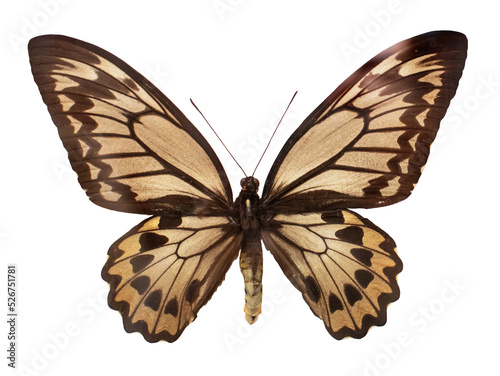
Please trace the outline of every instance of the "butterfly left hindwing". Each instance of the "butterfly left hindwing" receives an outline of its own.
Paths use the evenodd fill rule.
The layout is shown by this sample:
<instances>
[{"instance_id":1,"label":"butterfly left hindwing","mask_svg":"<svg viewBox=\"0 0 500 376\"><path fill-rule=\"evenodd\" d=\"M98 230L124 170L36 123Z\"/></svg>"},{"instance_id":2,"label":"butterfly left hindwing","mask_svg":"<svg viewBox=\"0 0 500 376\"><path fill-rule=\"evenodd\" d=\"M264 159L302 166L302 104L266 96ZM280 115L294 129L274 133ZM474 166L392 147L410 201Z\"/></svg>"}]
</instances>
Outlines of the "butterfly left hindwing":
<instances>
[{"instance_id":1,"label":"butterfly left hindwing","mask_svg":"<svg viewBox=\"0 0 500 376\"><path fill-rule=\"evenodd\" d=\"M103 279L110 283L109 305L122 313L125 328L129 332L140 331L148 341L153 342L163 339L172 342L178 338L187 325L194 320L199 309L206 303L223 280L228 269L237 256L241 245L242 230L228 217L216 216L156 216L148 219L132 229L112 246L109 251L109 258L102 272Z\"/></svg>"}]
</instances>

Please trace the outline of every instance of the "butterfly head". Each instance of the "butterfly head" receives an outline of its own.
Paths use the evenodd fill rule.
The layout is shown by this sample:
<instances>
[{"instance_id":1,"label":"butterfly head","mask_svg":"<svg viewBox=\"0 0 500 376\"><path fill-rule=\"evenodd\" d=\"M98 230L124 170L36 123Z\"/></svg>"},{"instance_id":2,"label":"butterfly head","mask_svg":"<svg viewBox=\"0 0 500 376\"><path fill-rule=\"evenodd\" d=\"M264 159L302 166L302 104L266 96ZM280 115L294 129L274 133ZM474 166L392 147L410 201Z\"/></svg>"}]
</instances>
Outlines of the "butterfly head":
<instances>
[{"instance_id":1,"label":"butterfly head","mask_svg":"<svg viewBox=\"0 0 500 376\"><path fill-rule=\"evenodd\" d=\"M258 179L257 179L252 176L248 177L246 177L242 179L241 179L240 183L243 191L250 192L254 192L256 193L258 191L259 183Z\"/></svg>"}]
</instances>

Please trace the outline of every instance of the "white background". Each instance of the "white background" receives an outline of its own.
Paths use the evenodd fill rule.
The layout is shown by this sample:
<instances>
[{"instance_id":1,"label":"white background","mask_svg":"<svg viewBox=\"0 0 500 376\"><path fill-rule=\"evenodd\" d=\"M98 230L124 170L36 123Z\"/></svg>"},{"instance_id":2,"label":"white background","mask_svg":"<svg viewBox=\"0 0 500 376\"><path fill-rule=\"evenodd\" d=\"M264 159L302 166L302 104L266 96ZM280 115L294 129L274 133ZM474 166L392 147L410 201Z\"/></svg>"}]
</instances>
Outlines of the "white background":
<instances>
[{"instance_id":1,"label":"white background","mask_svg":"<svg viewBox=\"0 0 500 376\"><path fill-rule=\"evenodd\" d=\"M263 0L119 1L29 0L3 3L1 11L1 88L0 161L1 165L0 270L0 312L6 311L6 264L15 263L18 268L18 370L7 369L7 324L0 325L0 373L31 375L69 375L108 374L131 375L248 375L271 374L298 375L387 375L490 374L497 366L498 348L491 344L498 341L499 284L498 201L498 107L500 92L498 10L489 2L425 1L267 1ZM109 246L144 217L105 210L90 203L81 189L30 72L26 44L32 36L49 33L65 34L99 45L123 59L152 80L191 119L216 150L232 182L236 196L241 175L189 101L192 97L249 174L254 168L268 136L295 90L298 94L277 137L256 175L263 183L270 166L284 141L308 114L353 71L377 53L399 41L438 28L464 32L469 40L469 55L459 89L441 129L422 178L410 199L393 206L361 212L395 238L405 268L400 276L401 298L389 307L387 325L372 329L364 339L333 340L266 251L264 281L264 313L252 328L245 323L242 309L244 298L242 277L235 262L217 293L176 343L147 343L140 334L127 334L123 329L120 315L106 306L105 299L108 287L99 275Z\"/></svg>"}]
</instances>

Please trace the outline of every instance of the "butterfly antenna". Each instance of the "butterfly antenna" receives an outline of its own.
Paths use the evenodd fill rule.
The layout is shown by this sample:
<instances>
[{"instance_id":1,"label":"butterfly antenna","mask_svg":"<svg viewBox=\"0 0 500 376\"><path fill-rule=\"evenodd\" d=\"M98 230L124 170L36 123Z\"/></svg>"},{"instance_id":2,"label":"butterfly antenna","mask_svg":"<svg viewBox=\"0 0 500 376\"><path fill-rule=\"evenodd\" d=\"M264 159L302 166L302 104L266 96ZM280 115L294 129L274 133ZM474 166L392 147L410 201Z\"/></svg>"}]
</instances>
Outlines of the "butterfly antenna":
<instances>
[{"instance_id":1,"label":"butterfly antenna","mask_svg":"<svg viewBox=\"0 0 500 376\"><path fill-rule=\"evenodd\" d=\"M274 131L271 136L269 141L260 158L251 176L255 176L254 175L257 169L273 138L278 128L285 116L290 106L298 92L299 91L296 91L290 101L283 114Z\"/></svg>"},{"instance_id":2,"label":"butterfly antenna","mask_svg":"<svg viewBox=\"0 0 500 376\"><path fill-rule=\"evenodd\" d=\"M246 178L248 176L243 169L236 159L232 154L218 135L216 131L214 129L200 110L196 105L192 99L190 99L190 100L192 104L197 110L203 118L210 128L214 133L226 150L233 159L237 165L242 171Z\"/></svg>"}]
</instances>

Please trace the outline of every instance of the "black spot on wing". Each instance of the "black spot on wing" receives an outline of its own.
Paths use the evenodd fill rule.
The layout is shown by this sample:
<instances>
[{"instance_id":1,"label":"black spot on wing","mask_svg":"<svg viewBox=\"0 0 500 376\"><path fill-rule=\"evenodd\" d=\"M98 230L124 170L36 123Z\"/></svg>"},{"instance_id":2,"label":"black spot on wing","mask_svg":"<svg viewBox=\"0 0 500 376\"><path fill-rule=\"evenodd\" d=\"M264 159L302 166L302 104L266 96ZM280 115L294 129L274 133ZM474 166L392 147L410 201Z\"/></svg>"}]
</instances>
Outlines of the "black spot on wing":
<instances>
[{"instance_id":1,"label":"black spot on wing","mask_svg":"<svg viewBox=\"0 0 500 376\"><path fill-rule=\"evenodd\" d=\"M180 216L169 216L165 215L160 217L159 223L158 225L159 229L164 229L175 228L181 225L182 223L182 217Z\"/></svg>"},{"instance_id":2,"label":"black spot on wing","mask_svg":"<svg viewBox=\"0 0 500 376\"><path fill-rule=\"evenodd\" d=\"M389 237L387 237L383 242L379 244L379 247L383 250L389 253L391 253L395 251L396 247L396 245L393 239Z\"/></svg>"},{"instance_id":3,"label":"black spot on wing","mask_svg":"<svg viewBox=\"0 0 500 376\"><path fill-rule=\"evenodd\" d=\"M176 298L174 298L170 300L165 307L164 312L164 314L171 314L173 317L177 317L179 312L179 308L178 303Z\"/></svg>"},{"instance_id":4,"label":"black spot on wing","mask_svg":"<svg viewBox=\"0 0 500 376\"><path fill-rule=\"evenodd\" d=\"M341 310L343 310L343 305L341 301L338 296L332 293L331 293L329 297L329 309L332 314L336 311Z\"/></svg>"},{"instance_id":5,"label":"black spot on wing","mask_svg":"<svg viewBox=\"0 0 500 376\"><path fill-rule=\"evenodd\" d=\"M123 80L126 85L130 88L135 91L136 91L140 90L135 81L128 77L125 77Z\"/></svg>"},{"instance_id":6,"label":"black spot on wing","mask_svg":"<svg viewBox=\"0 0 500 376\"><path fill-rule=\"evenodd\" d=\"M362 269L358 270L354 273L355 278L360 285L364 288L365 288L373 281L374 277L374 275L370 272L366 270Z\"/></svg>"},{"instance_id":7,"label":"black spot on wing","mask_svg":"<svg viewBox=\"0 0 500 376\"><path fill-rule=\"evenodd\" d=\"M311 300L317 303L320 297L320 291L319 287L313 277L309 276L304 279L304 283L306 287L306 293Z\"/></svg>"},{"instance_id":8,"label":"black spot on wing","mask_svg":"<svg viewBox=\"0 0 500 376\"><path fill-rule=\"evenodd\" d=\"M352 306L358 301L362 299L362 295L361 294L356 287L350 284L346 284L344 288L344 292L348 302L350 306Z\"/></svg>"},{"instance_id":9,"label":"black spot on wing","mask_svg":"<svg viewBox=\"0 0 500 376\"><path fill-rule=\"evenodd\" d=\"M162 297L162 293L161 290L156 290L154 291L148 295L144 302L145 306L149 307L150 308L154 311L158 311L158 310L160 306Z\"/></svg>"},{"instance_id":10,"label":"black spot on wing","mask_svg":"<svg viewBox=\"0 0 500 376\"><path fill-rule=\"evenodd\" d=\"M339 210L335 210L337 211L322 213L321 218L323 220L327 223L334 224L344 224L344 218L343 213Z\"/></svg>"},{"instance_id":11,"label":"black spot on wing","mask_svg":"<svg viewBox=\"0 0 500 376\"><path fill-rule=\"evenodd\" d=\"M356 259L365 265L370 267L372 264L371 260L373 256L372 252L368 250L360 248L352 248L350 252Z\"/></svg>"},{"instance_id":12,"label":"black spot on wing","mask_svg":"<svg viewBox=\"0 0 500 376\"><path fill-rule=\"evenodd\" d=\"M133 273L137 273L142 270L147 266L154 260L154 256L149 254L145 254L132 258L130 261L131 266L132 264L132 269Z\"/></svg>"},{"instance_id":13,"label":"black spot on wing","mask_svg":"<svg viewBox=\"0 0 500 376\"><path fill-rule=\"evenodd\" d=\"M382 195L381 190L389 186L389 185L388 181L392 178L387 176L383 175L379 177L368 181L369 185L368 186L363 188L362 191L363 191L365 196L370 197L382 197Z\"/></svg>"},{"instance_id":14,"label":"black spot on wing","mask_svg":"<svg viewBox=\"0 0 500 376\"><path fill-rule=\"evenodd\" d=\"M153 249L160 247L166 244L170 240L166 236L150 232L146 232L141 235L139 239L139 242L141 246L140 251L141 252L147 251Z\"/></svg>"},{"instance_id":15,"label":"black spot on wing","mask_svg":"<svg viewBox=\"0 0 500 376\"><path fill-rule=\"evenodd\" d=\"M359 86L364 89L381 76L380 74L373 74L372 72L368 72L359 83Z\"/></svg>"},{"instance_id":16,"label":"black spot on wing","mask_svg":"<svg viewBox=\"0 0 500 376\"><path fill-rule=\"evenodd\" d=\"M201 284L200 280L196 279L190 283L190 284L187 290L186 295L186 301L191 304L196 300L199 295Z\"/></svg>"},{"instance_id":17,"label":"black spot on wing","mask_svg":"<svg viewBox=\"0 0 500 376\"><path fill-rule=\"evenodd\" d=\"M139 277L133 280L130 285L141 295L142 295L146 292L150 285L150 278L147 276L139 276Z\"/></svg>"},{"instance_id":18,"label":"black spot on wing","mask_svg":"<svg viewBox=\"0 0 500 376\"><path fill-rule=\"evenodd\" d=\"M354 244L361 245L363 244L363 240L364 232L362 228L355 226L350 226L343 229L336 231L335 235L338 239Z\"/></svg>"}]
</instances>

